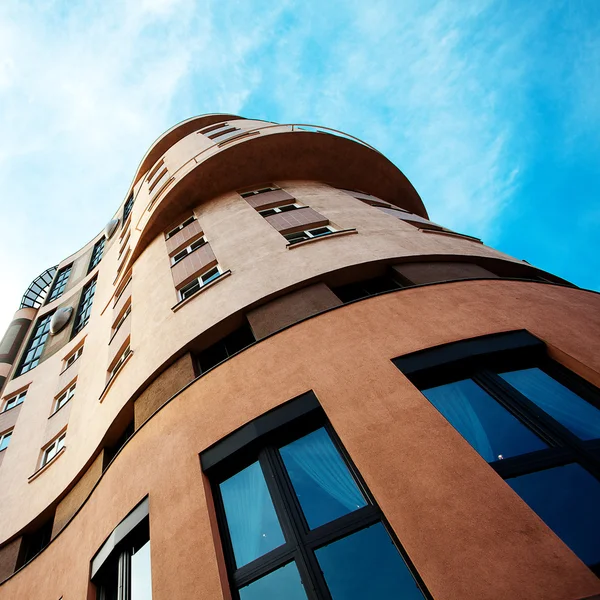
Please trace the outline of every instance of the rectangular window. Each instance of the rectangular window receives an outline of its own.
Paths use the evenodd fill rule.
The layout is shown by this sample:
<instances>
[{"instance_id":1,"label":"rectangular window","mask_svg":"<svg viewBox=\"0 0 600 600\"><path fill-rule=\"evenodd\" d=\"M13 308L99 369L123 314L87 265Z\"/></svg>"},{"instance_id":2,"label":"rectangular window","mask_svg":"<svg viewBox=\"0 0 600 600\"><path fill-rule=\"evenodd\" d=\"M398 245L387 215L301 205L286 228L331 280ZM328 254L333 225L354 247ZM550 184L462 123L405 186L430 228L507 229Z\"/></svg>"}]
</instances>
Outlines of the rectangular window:
<instances>
[{"instance_id":1,"label":"rectangular window","mask_svg":"<svg viewBox=\"0 0 600 600\"><path fill-rule=\"evenodd\" d=\"M511 358L510 354L468 357L448 368L443 365L410 376L425 396L474 449L489 463L542 519L596 574L600 574L600 515L597 509L600 503L600 391L539 353L530 350ZM447 357L458 357L469 341L453 345ZM400 370L409 358L402 357L394 361ZM427 360L425 351L418 360Z\"/></svg>"},{"instance_id":2,"label":"rectangular window","mask_svg":"<svg viewBox=\"0 0 600 600\"><path fill-rule=\"evenodd\" d=\"M131 312L131 304L129 304L121 317L114 327L113 330L113 335L112 333L113 337L119 329L123 324Z\"/></svg>"},{"instance_id":3,"label":"rectangular window","mask_svg":"<svg viewBox=\"0 0 600 600\"><path fill-rule=\"evenodd\" d=\"M179 290L179 295L181 301L191 296L209 283L219 278L223 272L220 266L218 264L196 279L186 285Z\"/></svg>"},{"instance_id":4,"label":"rectangular window","mask_svg":"<svg viewBox=\"0 0 600 600\"><path fill-rule=\"evenodd\" d=\"M122 223L122 227L124 226L131 212L134 202L134 197L133 193L132 193L127 200L124 206Z\"/></svg>"},{"instance_id":5,"label":"rectangular window","mask_svg":"<svg viewBox=\"0 0 600 600\"><path fill-rule=\"evenodd\" d=\"M263 193L280 190L281 188L273 186L268 186L255 190L243 192L240 194L242 198L246 198Z\"/></svg>"},{"instance_id":6,"label":"rectangular window","mask_svg":"<svg viewBox=\"0 0 600 600\"><path fill-rule=\"evenodd\" d=\"M131 352L130 345L127 346L123 351L111 371L109 376L109 380L115 377L121 366L124 362Z\"/></svg>"},{"instance_id":7,"label":"rectangular window","mask_svg":"<svg viewBox=\"0 0 600 600\"><path fill-rule=\"evenodd\" d=\"M42 458L40 468L44 466L57 456L57 455L64 446L66 435L66 431L64 431L43 450Z\"/></svg>"},{"instance_id":8,"label":"rectangular window","mask_svg":"<svg viewBox=\"0 0 600 600\"><path fill-rule=\"evenodd\" d=\"M55 414L57 412L73 398L75 391L76 387L76 383L73 383L72 385L55 399L53 409L51 415Z\"/></svg>"},{"instance_id":9,"label":"rectangular window","mask_svg":"<svg viewBox=\"0 0 600 600\"><path fill-rule=\"evenodd\" d=\"M40 318L36 324L23 357L19 368L17 371L17 376L24 374L39 364L40 358L44 348L45 343L49 335L50 323L52 316L52 312Z\"/></svg>"},{"instance_id":10,"label":"rectangular window","mask_svg":"<svg viewBox=\"0 0 600 600\"><path fill-rule=\"evenodd\" d=\"M287 204L280 206L263 210L257 211L264 217L265 217L284 212L287 212L301 208L303 207L298 204L295 203L291 204Z\"/></svg>"},{"instance_id":11,"label":"rectangular window","mask_svg":"<svg viewBox=\"0 0 600 600\"><path fill-rule=\"evenodd\" d=\"M90 262L88 269L88 274L98 265L102 258L105 244L105 237L102 237L94 246Z\"/></svg>"},{"instance_id":12,"label":"rectangular window","mask_svg":"<svg viewBox=\"0 0 600 600\"><path fill-rule=\"evenodd\" d=\"M70 274L73 265L68 265L60 270L57 275L52 285L50 292L46 301L46 305L56 299L62 295L66 287Z\"/></svg>"},{"instance_id":13,"label":"rectangular window","mask_svg":"<svg viewBox=\"0 0 600 600\"><path fill-rule=\"evenodd\" d=\"M278 417L303 397L269 412L268 421L263 416L231 435L218 450L222 464L209 467L224 548L230 572L234 598L242 600L285 598L303 599L330 598L334 600L394 598L421 600L427 596L417 575L405 554L392 536L380 510L357 474L334 432L320 409L304 415L300 421L277 424ZM206 472L210 460L210 450L200 458ZM233 454L231 458L227 457L227 446Z\"/></svg>"},{"instance_id":14,"label":"rectangular window","mask_svg":"<svg viewBox=\"0 0 600 600\"><path fill-rule=\"evenodd\" d=\"M326 226L293 233L283 235L288 241L290 245L314 238L320 237L331 234L337 232L334 228L328 225Z\"/></svg>"},{"instance_id":15,"label":"rectangular window","mask_svg":"<svg viewBox=\"0 0 600 600\"><path fill-rule=\"evenodd\" d=\"M72 335L74 336L82 330L88 322L90 317L97 280L95 277L83 288L73 328L73 332Z\"/></svg>"},{"instance_id":16,"label":"rectangular window","mask_svg":"<svg viewBox=\"0 0 600 600\"><path fill-rule=\"evenodd\" d=\"M168 239L172 237L180 231L195 221L195 217L193 216L187 219L182 223L170 231L166 234L166 239Z\"/></svg>"},{"instance_id":17,"label":"rectangular window","mask_svg":"<svg viewBox=\"0 0 600 600\"><path fill-rule=\"evenodd\" d=\"M214 140L218 140L218 139L236 132L241 131L241 129L236 127L227 127L227 128L213 132L215 133L206 134L209 139Z\"/></svg>"},{"instance_id":18,"label":"rectangular window","mask_svg":"<svg viewBox=\"0 0 600 600\"><path fill-rule=\"evenodd\" d=\"M254 334L247 323L242 326L198 354L197 363L201 374L255 342Z\"/></svg>"},{"instance_id":19,"label":"rectangular window","mask_svg":"<svg viewBox=\"0 0 600 600\"><path fill-rule=\"evenodd\" d=\"M399 289L404 287L403 283L399 281L399 278L392 274L390 269L390 273L377 277L353 283L348 284L331 289L341 301L345 303L368 297L382 293Z\"/></svg>"},{"instance_id":20,"label":"rectangular window","mask_svg":"<svg viewBox=\"0 0 600 600\"><path fill-rule=\"evenodd\" d=\"M171 266L175 265L189 254L203 246L207 243L206 239L202 236L191 244L180 251L171 257Z\"/></svg>"},{"instance_id":21,"label":"rectangular window","mask_svg":"<svg viewBox=\"0 0 600 600\"><path fill-rule=\"evenodd\" d=\"M8 447L12 434L13 430L12 429L10 430L5 432L1 435L0 436L0 451L4 450Z\"/></svg>"},{"instance_id":22,"label":"rectangular window","mask_svg":"<svg viewBox=\"0 0 600 600\"><path fill-rule=\"evenodd\" d=\"M27 389L21 392L10 397L6 400L4 405L1 412L5 412L21 404L26 399Z\"/></svg>"},{"instance_id":23,"label":"rectangular window","mask_svg":"<svg viewBox=\"0 0 600 600\"><path fill-rule=\"evenodd\" d=\"M63 373L67 369L82 355L83 351L83 344L73 352L67 357L64 359L63 368Z\"/></svg>"}]
</instances>

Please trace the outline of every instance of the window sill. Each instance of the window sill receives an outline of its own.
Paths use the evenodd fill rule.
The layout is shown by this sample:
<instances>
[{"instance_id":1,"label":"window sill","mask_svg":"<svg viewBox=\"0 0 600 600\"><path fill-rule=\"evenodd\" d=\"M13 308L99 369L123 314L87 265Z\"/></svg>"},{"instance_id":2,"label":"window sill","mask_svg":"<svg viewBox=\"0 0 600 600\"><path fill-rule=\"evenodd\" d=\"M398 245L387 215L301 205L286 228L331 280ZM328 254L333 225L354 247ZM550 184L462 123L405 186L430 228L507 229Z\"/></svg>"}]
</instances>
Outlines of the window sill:
<instances>
[{"instance_id":1,"label":"window sill","mask_svg":"<svg viewBox=\"0 0 600 600\"><path fill-rule=\"evenodd\" d=\"M339 230L329 234L323 235L294 243L287 243L287 249L291 250L291 249L324 239L326 238L339 237L346 235L354 234L358 233L356 229L352 228L352 229Z\"/></svg>"},{"instance_id":2,"label":"window sill","mask_svg":"<svg viewBox=\"0 0 600 600\"><path fill-rule=\"evenodd\" d=\"M174 312L176 312L190 301L206 290L219 282L230 275L231 275L231 269L223 272L220 276L202 287L192 295L179 302L170 309Z\"/></svg>"},{"instance_id":3,"label":"window sill","mask_svg":"<svg viewBox=\"0 0 600 600\"><path fill-rule=\"evenodd\" d=\"M483 244L482 240L478 238L471 236L454 232L438 230L419 228L419 231L423 233L432 234L442 235L452 237L463 239L481 244Z\"/></svg>"},{"instance_id":4,"label":"window sill","mask_svg":"<svg viewBox=\"0 0 600 600\"><path fill-rule=\"evenodd\" d=\"M129 362L130 359L133 354L133 350L132 349L119 367L117 371L113 374L107 383L99 398L99 402L102 403L107 393L125 365Z\"/></svg>"},{"instance_id":5,"label":"window sill","mask_svg":"<svg viewBox=\"0 0 600 600\"><path fill-rule=\"evenodd\" d=\"M52 465L54 464L59 457L63 455L66 449L66 446L63 446L51 460L47 462L44 466L40 467L37 471L28 478L28 483L30 483L39 477L43 473Z\"/></svg>"}]
</instances>

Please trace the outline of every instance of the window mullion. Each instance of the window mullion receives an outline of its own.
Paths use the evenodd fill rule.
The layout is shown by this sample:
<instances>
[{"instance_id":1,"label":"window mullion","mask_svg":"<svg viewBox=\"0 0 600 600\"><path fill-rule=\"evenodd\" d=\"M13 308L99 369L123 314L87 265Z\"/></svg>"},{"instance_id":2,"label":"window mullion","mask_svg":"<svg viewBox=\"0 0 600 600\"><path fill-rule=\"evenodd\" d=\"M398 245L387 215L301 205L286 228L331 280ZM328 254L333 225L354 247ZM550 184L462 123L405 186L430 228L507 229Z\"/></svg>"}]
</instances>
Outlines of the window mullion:
<instances>
[{"instance_id":1,"label":"window mullion","mask_svg":"<svg viewBox=\"0 0 600 600\"><path fill-rule=\"evenodd\" d=\"M131 580L131 555L130 551L126 550L119 555L118 564L118 579L117 600L130 600Z\"/></svg>"}]
</instances>

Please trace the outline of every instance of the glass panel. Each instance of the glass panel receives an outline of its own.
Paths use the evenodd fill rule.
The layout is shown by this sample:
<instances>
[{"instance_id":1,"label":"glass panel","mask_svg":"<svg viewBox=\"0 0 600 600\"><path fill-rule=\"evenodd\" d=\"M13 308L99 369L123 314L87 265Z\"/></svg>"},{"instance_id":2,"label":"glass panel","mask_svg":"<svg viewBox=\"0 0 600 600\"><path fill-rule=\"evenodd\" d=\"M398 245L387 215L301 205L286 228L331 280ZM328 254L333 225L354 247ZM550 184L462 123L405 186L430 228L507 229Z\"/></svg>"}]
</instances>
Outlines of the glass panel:
<instances>
[{"instance_id":1,"label":"glass panel","mask_svg":"<svg viewBox=\"0 0 600 600\"><path fill-rule=\"evenodd\" d=\"M321 428L281 448L280 452L309 526L313 529L365 506L367 504L344 461L324 428Z\"/></svg>"},{"instance_id":2,"label":"glass panel","mask_svg":"<svg viewBox=\"0 0 600 600\"><path fill-rule=\"evenodd\" d=\"M600 482L591 475L578 464L571 464L525 475L506 480L513 489L539 516L586 564L590 565L600 562L600 510Z\"/></svg>"},{"instance_id":3,"label":"glass panel","mask_svg":"<svg viewBox=\"0 0 600 600\"><path fill-rule=\"evenodd\" d=\"M382 523L378 523L354 534L336 541L317 550L316 555L333 600L360 600L371 599L384 600L389 599L416 600L424 598L407 566L389 536Z\"/></svg>"},{"instance_id":4,"label":"glass panel","mask_svg":"<svg viewBox=\"0 0 600 600\"><path fill-rule=\"evenodd\" d=\"M422 392L443 415L488 463L489 462L547 448L546 444L527 428L472 380L467 379L424 390Z\"/></svg>"},{"instance_id":5,"label":"glass panel","mask_svg":"<svg viewBox=\"0 0 600 600\"><path fill-rule=\"evenodd\" d=\"M583 399L538 368L531 368L499 374L502 378L546 412L580 438L586 440L600 438L600 411Z\"/></svg>"},{"instance_id":6,"label":"glass panel","mask_svg":"<svg viewBox=\"0 0 600 600\"><path fill-rule=\"evenodd\" d=\"M286 600L306 600L307 596L304 590L296 564L292 562L255 581L249 585L239 590L241 600L278 600L282 598Z\"/></svg>"},{"instance_id":7,"label":"glass panel","mask_svg":"<svg viewBox=\"0 0 600 600\"><path fill-rule=\"evenodd\" d=\"M0 442L0 450L2 450L6 449L10 441L11 436L12 432L5 434L2 438Z\"/></svg>"},{"instance_id":8,"label":"glass panel","mask_svg":"<svg viewBox=\"0 0 600 600\"><path fill-rule=\"evenodd\" d=\"M150 542L148 541L138 550L132 555L131 562L131 600L152 600L151 572L150 551Z\"/></svg>"},{"instance_id":9,"label":"glass panel","mask_svg":"<svg viewBox=\"0 0 600 600\"><path fill-rule=\"evenodd\" d=\"M257 461L248 467L222 483L220 485L227 522L236 562L238 568L252 561L279 546L285 542L266 483L262 470Z\"/></svg>"}]
</instances>

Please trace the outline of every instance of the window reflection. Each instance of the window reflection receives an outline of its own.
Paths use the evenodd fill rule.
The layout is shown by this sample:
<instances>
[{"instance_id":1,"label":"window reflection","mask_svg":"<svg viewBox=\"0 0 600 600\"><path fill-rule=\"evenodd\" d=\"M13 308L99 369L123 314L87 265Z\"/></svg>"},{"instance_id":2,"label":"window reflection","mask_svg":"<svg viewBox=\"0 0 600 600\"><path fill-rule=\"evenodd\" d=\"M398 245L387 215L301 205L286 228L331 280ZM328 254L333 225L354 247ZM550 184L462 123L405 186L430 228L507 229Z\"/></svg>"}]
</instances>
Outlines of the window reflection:
<instances>
[{"instance_id":1,"label":"window reflection","mask_svg":"<svg viewBox=\"0 0 600 600\"><path fill-rule=\"evenodd\" d=\"M293 561L261 578L240 590L240 600L277 600L281 599L290 600L306 600L307 596L304 590L297 567Z\"/></svg>"},{"instance_id":2,"label":"window reflection","mask_svg":"<svg viewBox=\"0 0 600 600\"><path fill-rule=\"evenodd\" d=\"M131 600L152 600L151 572L150 551L150 543L148 540L144 545L132 554L131 561Z\"/></svg>"}]
</instances>

